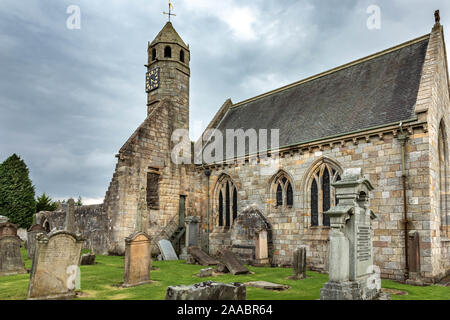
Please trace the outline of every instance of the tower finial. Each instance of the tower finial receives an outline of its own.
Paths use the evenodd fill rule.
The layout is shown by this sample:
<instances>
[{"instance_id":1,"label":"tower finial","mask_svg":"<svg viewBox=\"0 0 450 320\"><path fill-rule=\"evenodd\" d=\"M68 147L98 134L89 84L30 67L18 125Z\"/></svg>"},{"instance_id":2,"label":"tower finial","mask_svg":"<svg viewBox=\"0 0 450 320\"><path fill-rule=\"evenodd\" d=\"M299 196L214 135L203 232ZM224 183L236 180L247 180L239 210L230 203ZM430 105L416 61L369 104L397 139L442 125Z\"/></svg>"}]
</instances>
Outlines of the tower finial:
<instances>
[{"instance_id":1,"label":"tower finial","mask_svg":"<svg viewBox=\"0 0 450 320\"><path fill-rule=\"evenodd\" d=\"M173 0L169 0L168 3L169 8L169 12L167 14L164 10L163 13L163 14L168 15L169 23L171 20L171 16L176 16L176 14L172 13L173 5L171 2Z\"/></svg>"}]
</instances>

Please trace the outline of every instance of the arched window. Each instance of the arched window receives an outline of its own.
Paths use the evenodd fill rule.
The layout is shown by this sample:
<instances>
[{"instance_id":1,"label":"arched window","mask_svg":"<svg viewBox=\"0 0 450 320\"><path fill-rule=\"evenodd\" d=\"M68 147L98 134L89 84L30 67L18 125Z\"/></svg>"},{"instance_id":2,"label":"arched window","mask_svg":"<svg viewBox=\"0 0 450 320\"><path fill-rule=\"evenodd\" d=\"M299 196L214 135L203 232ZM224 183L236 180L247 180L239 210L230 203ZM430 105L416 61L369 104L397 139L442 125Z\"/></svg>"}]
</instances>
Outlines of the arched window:
<instances>
[{"instance_id":1,"label":"arched window","mask_svg":"<svg viewBox=\"0 0 450 320\"><path fill-rule=\"evenodd\" d=\"M338 203L334 188L330 185L340 180L340 170L332 163L328 161L319 161L319 163L314 166L307 183L307 192L309 195L309 199L311 219L311 226L330 226L330 220L328 216L323 213L327 211Z\"/></svg>"},{"instance_id":2,"label":"arched window","mask_svg":"<svg viewBox=\"0 0 450 320\"><path fill-rule=\"evenodd\" d=\"M152 50L152 61L156 60L156 50L154 47Z\"/></svg>"},{"instance_id":3,"label":"arched window","mask_svg":"<svg viewBox=\"0 0 450 320\"><path fill-rule=\"evenodd\" d=\"M185 54L183 50L180 50L180 61L184 63L185 61Z\"/></svg>"},{"instance_id":4,"label":"arched window","mask_svg":"<svg viewBox=\"0 0 450 320\"><path fill-rule=\"evenodd\" d=\"M447 178L448 170L448 155L446 134L444 121L442 120L440 124L438 138L438 146L439 168L439 185L440 189L439 196L439 209L441 224L441 231L443 235L448 237L448 227L449 223L448 210L448 198L447 194L448 188L448 182Z\"/></svg>"},{"instance_id":5,"label":"arched window","mask_svg":"<svg viewBox=\"0 0 450 320\"><path fill-rule=\"evenodd\" d=\"M236 187L229 177L227 175L223 175L218 181L216 187L216 196L218 215L218 220L217 225L220 227L231 227L234 221L237 217L238 192Z\"/></svg>"},{"instance_id":6,"label":"arched window","mask_svg":"<svg viewBox=\"0 0 450 320\"><path fill-rule=\"evenodd\" d=\"M292 183L288 177L288 176L284 171L280 171L279 173L274 176L271 180L271 187L272 193L275 199L275 205L277 208L286 207L292 207L294 200Z\"/></svg>"},{"instance_id":7,"label":"arched window","mask_svg":"<svg viewBox=\"0 0 450 320\"><path fill-rule=\"evenodd\" d=\"M171 58L172 56L171 52L171 48L170 46L166 46L164 50L164 57L167 58Z\"/></svg>"}]
</instances>

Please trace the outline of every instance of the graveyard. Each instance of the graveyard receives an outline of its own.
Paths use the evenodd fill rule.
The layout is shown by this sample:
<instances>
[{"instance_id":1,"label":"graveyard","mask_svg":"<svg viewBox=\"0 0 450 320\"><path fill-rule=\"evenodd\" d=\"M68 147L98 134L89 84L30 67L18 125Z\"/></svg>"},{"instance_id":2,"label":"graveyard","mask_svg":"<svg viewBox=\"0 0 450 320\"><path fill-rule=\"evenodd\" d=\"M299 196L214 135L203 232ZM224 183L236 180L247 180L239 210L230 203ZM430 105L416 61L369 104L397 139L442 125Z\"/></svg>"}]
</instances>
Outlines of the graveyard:
<instances>
[{"instance_id":1,"label":"graveyard","mask_svg":"<svg viewBox=\"0 0 450 320\"><path fill-rule=\"evenodd\" d=\"M174 261L156 261L152 263L151 277L152 283L130 288L121 288L120 285L124 278L124 257L114 256L96 256L96 265L81 266L81 290L77 290L76 300L164 300L168 285L192 284L210 280L227 283L231 282L268 281L288 285L290 289L282 291L276 291L247 287L247 300L315 300L320 298L320 290L328 280L328 275L310 271L306 272L307 278L303 280L287 280L292 274L292 268L248 267L252 274L234 276L229 274L204 278L200 278L196 276L204 266L186 264L184 260ZM391 295L392 300L450 300L450 287L435 286L420 287L401 284L390 280L382 280L382 286L384 290L402 293ZM28 283L30 278L29 273L10 276L0 277L0 300L21 300L27 298ZM26 270L31 268L32 261L28 259L26 250L22 248L22 255Z\"/></svg>"}]
</instances>

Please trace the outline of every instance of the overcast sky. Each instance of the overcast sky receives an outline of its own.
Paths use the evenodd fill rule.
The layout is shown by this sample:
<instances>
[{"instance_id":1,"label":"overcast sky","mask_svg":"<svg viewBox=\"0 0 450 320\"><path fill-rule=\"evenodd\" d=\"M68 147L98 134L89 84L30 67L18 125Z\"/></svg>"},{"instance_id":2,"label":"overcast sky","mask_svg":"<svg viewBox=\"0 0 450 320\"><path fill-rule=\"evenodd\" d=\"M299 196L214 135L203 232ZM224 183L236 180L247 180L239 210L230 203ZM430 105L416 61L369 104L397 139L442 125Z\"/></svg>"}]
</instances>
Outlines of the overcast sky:
<instances>
[{"instance_id":1,"label":"overcast sky","mask_svg":"<svg viewBox=\"0 0 450 320\"><path fill-rule=\"evenodd\" d=\"M147 42L152 41L168 19L161 12L167 9L167 0L105 0L101 1L25 0L1 0L0 9L0 162L16 152L28 165L37 194L46 193L55 199L81 196L89 203L102 201L113 174L117 152L146 116L145 73ZM363 1L339 0L173 0L177 16L172 19L174 27L191 49L191 81L190 96L191 138L195 139L228 97L235 103L429 33L434 23L434 9L441 9L441 24L450 27L450 1L396 0ZM78 5L81 12L80 29L68 29L66 23L69 16L66 9L71 5ZM370 30L366 24L371 14L366 11L371 4L381 8L381 28Z\"/></svg>"}]
</instances>

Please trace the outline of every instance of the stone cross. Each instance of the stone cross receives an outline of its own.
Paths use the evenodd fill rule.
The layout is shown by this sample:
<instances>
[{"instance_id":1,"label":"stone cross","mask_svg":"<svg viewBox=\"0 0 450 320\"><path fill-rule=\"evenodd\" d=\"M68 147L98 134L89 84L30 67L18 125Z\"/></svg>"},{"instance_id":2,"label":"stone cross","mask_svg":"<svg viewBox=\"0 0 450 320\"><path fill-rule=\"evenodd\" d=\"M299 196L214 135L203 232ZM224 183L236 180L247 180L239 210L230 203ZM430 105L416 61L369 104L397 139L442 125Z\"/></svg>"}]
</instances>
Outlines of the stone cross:
<instances>
[{"instance_id":1,"label":"stone cross","mask_svg":"<svg viewBox=\"0 0 450 320\"><path fill-rule=\"evenodd\" d=\"M341 181L335 183L336 196L339 201L338 205L326 212L330 219L331 228L330 235L329 280L321 291L321 300L360 300L373 299L379 296L380 288L379 274L373 272L377 269L373 264L372 235L371 220L377 218L369 208L369 192L373 190L372 183L363 177L361 168L345 170Z\"/></svg>"},{"instance_id":2,"label":"stone cross","mask_svg":"<svg viewBox=\"0 0 450 320\"><path fill-rule=\"evenodd\" d=\"M146 198L146 192L145 188L141 188L139 195L138 206L136 218L135 232L138 233L138 232L142 232L147 234L148 218L148 214Z\"/></svg>"},{"instance_id":3,"label":"stone cross","mask_svg":"<svg viewBox=\"0 0 450 320\"><path fill-rule=\"evenodd\" d=\"M70 198L68 201L68 205L66 210L65 229L66 231L74 234L76 230L75 223L75 207L74 209L75 204L74 199Z\"/></svg>"}]
</instances>

